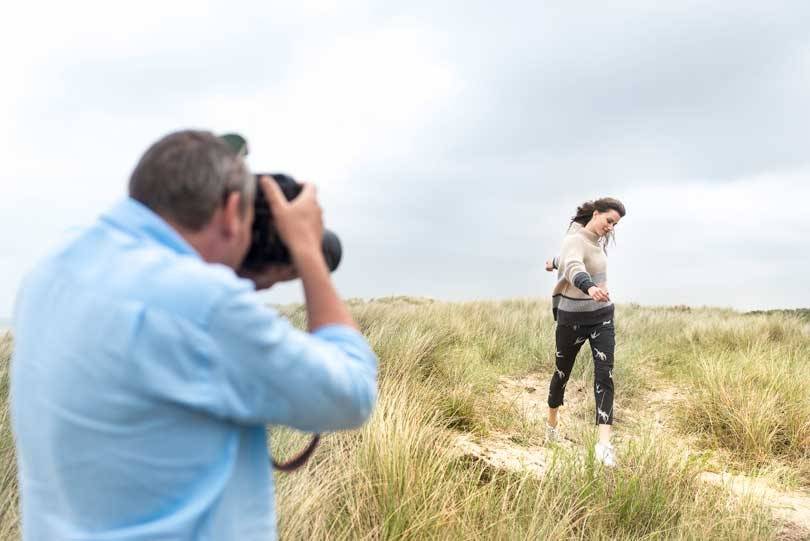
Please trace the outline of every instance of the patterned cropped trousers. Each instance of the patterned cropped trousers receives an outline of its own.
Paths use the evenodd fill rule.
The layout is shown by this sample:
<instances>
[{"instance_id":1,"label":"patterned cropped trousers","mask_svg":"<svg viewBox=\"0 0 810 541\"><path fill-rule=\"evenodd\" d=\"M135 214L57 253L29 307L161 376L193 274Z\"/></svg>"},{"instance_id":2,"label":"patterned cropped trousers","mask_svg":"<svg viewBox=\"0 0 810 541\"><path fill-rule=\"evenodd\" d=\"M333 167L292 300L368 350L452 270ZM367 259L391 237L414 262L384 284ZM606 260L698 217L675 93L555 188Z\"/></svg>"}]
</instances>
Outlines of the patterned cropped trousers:
<instances>
[{"instance_id":1,"label":"patterned cropped trousers","mask_svg":"<svg viewBox=\"0 0 810 541\"><path fill-rule=\"evenodd\" d=\"M613 319L591 325L568 325L558 324L556 330L556 369L551 379L548 400L549 407L556 408L563 404L565 388L578 353L585 341L589 341L594 365L594 394L596 405L596 424L613 424L613 410L614 388L613 375L615 340L615 329Z\"/></svg>"}]
</instances>

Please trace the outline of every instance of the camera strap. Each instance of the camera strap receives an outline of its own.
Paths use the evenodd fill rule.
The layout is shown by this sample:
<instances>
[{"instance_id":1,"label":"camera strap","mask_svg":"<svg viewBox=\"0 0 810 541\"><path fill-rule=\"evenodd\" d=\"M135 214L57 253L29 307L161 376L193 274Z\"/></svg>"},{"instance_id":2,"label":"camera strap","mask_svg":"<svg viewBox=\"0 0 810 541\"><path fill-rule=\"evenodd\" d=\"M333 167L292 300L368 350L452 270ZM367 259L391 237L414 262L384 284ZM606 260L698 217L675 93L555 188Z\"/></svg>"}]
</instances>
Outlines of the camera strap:
<instances>
[{"instance_id":1,"label":"camera strap","mask_svg":"<svg viewBox=\"0 0 810 541\"><path fill-rule=\"evenodd\" d=\"M315 434L314 436L306 448L296 456L286 462L280 463L273 459L271 461L274 468L280 471L289 472L296 470L306 463L319 443L320 438L320 434Z\"/></svg>"}]
</instances>

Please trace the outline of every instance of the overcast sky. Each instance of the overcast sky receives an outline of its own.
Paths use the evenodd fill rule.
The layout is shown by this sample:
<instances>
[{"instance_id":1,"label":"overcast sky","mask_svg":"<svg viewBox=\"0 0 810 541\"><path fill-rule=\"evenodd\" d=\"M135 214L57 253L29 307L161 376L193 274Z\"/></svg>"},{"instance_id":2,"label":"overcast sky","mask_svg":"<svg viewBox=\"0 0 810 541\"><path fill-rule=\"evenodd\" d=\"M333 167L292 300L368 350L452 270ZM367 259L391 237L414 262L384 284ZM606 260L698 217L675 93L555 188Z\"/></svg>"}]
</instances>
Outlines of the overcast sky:
<instances>
[{"instance_id":1,"label":"overcast sky","mask_svg":"<svg viewBox=\"0 0 810 541\"><path fill-rule=\"evenodd\" d=\"M570 216L581 201L607 195L622 199L628 210L609 255L609 287L616 302L731 306L740 309L810 306L810 289L802 284L810 262L810 3L770 1L584 2L410 2L314 1L274 7L268 2L243 3L195 1L16 3L0 19L2 66L0 148L0 318L10 315L20 278L62 237L87 223L125 194L129 172L147 146L167 132L188 127L241 132L250 141L253 170L283 171L318 184L327 225L343 239L345 258L335 277L342 296L367 298L399 293L453 300L549 296L554 280L541 267L558 249ZM271 302L300 301L299 285L277 287L266 295Z\"/></svg>"}]
</instances>

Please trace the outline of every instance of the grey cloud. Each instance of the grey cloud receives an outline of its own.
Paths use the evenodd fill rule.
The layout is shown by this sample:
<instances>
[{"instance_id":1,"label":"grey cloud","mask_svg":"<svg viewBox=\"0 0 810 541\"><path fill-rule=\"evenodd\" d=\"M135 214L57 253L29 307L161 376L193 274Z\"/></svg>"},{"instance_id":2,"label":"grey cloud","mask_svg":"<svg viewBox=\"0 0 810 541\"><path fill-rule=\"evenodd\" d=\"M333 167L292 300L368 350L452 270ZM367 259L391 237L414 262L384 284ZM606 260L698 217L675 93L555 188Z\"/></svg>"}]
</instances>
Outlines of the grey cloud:
<instances>
[{"instance_id":1,"label":"grey cloud","mask_svg":"<svg viewBox=\"0 0 810 541\"><path fill-rule=\"evenodd\" d=\"M335 277L343 295L366 297L402 293L455 299L547 295L554 280L542 270L543 261L557 250L570 214L580 201L603 195L628 196L628 214L611 257L611 284L620 299L650 303L718 304L756 307L808 305L810 297L790 291L790 272L808 266L807 256L791 251L789 242L763 235L746 238L734 234L735 216L720 216L716 236L680 225L677 208L658 221L634 210L634 205L651 205L650 199L634 201L631 194L641 185L659 184L671 198L673 185L686 180L718 185L765 171L787 171L809 162L805 145L810 133L810 101L806 94L810 57L810 5L803 2L717 2L562 4L421 1L368 8L357 5L300 27L285 27L267 12L252 17L225 19L220 37L180 41L134 53L124 60L99 53L75 58L69 49L58 59L64 70L38 73L39 87L19 114L37 119L28 129L32 138L47 119L62 125L50 139L49 161L68 162L72 151L58 151L58 139L77 127L105 125L97 115L108 115L125 123L103 143L108 159L123 163L110 178L123 188L125 175L141 150L162 131L177 127L188 101L220 95L232 98L271 91L310 66L300 58L299 39L316 40L314 51L325 50L348 31L383 28L387 25L432 30L436 60L450 68L460 85L459 94L423 122L409 147L390 150L383 161L359 155L347 181L321 191L328 224L343 237L347 257ZM301 299L298 285L276 288L267 298L279 302ZM739 269L728 288L723 280L728 265ZM90 161L82 166L99 178L105 173ZM414 47L425 34L413 32ZM143 144L132 149L133 137Z\"/></svg>"},{"instance_id":2,"label":"grey cloud","mask_svg":"<svg viewBox=\"0 0 810 541\"><path fill-rule=\"evenodd\" d=\"M772 168L783 169L807 162L805 145L810 109L803 93L803 75L792 70L807 38L799 4L782 9L734 3L707 11L697 8L679 13L615 13L606 8L584 17L569 12L552 20L541 10L526 17L468 14L448 33L456 38L448 49L462 76L471 82L467 93L434 119L422 152L392 178L388 201L380 201L379 222L371 231L389 240L380 253L448 254L440 263L410 270L408 281L428 282L436 267L449 268L477 285L468 291L495 294L512 284L526 284L540 262L555 251L568 217L579 201L607 194L619 196L639 183L697 178L707 182L725 181ZM699 264L720 262L725 257L757 258L767 250L767 245L755 240L702 246L665 244L657 260L675 261L709 251L713 257L700 259ZM506 280L475 279L476 268L508 268ZM640 267L630 273L656 275L657 269L644 267L644 256L638 253ZM716 302L728 294L716 290L704 297ZM638 238L642 247L656 242L648 236ZM396 234L402 227L412 232L406 239ZM441 17L433 24L453 26ZM499 261L485 265L480 262L487 257ZM543 216L558 218L557 227Z\"/></svg>"},{"instance_id":3,"label":"grey cloud","mask_svg":"<svg viewBox=\"0 0 810 541\"><path fill-rule=\"evenodd\" d=\"M669 179L684 175L708 178L744 175L779 164L804 162L804 147L799 136L806 135L810 111L804 92L807 77L797 69L797 56L807 53L809 42L803 20L810 20L810 9L803 3L772 4L714 3L710 9L690 3L678 10L624 9L581 7L514 10L492 10L459 17L456 25L443 20L434 24L450 26L456 39L442 53L449 54L470 84L455 109L447 112L448 122L435 121L443 140L451 142L453 157L459 160L488 156L517 158L534 155L539 170L558 162L565 169L569 155L576 161L598 152L623 154L629 158L604 171L606 175L637 177L649 175L652 168L637 165L631 156L640 153L670 162Z\"/></svg>"},{"instance_id":4,"label":"grey cloud","mask_svg":"<svg viewBox=\"0 0 810 541\"><path fill-rule=\"evenodd\" d=\"M263 34L246 33L237 40L222 38L201 43L182 43L175 47L160 51L135 52L128 58L98 56L94 58L66 59L57 73L41 74L43 83L31 102L36 107L43 107L47 114L59 114L79 118L90 113L141 115L157 116L164 112L185 108L202 98L213 95L229 95L235 98L255 93L284 79L288 74L291 43L283 39L270 40Z\"/></svg>"}]
</instances>

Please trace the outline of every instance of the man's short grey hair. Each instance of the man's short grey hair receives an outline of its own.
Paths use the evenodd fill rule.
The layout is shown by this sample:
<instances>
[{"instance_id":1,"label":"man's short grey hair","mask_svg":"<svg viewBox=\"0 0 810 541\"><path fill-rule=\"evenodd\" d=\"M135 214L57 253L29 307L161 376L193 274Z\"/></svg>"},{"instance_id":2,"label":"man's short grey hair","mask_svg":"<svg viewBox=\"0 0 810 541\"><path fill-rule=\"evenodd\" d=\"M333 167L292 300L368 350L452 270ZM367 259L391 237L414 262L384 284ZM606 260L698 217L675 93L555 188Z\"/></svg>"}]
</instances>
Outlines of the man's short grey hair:
<instances>
[{"instance_id":1,"label":"man's short grey hair","mask_svg":"<svg viewBox=\"0 0 810 541\"><path fill-rule=\"evenodd\" d=\"M224 141L210 132L186 130L169 134L152 145L143 155L131 175L129 185L130 196L165 218L193 231L198 231L208 224L230 193L236 191L241 193L241 212L245 212L253 202L255 183L243 159Z\"/></svg>"}]
</instances>

